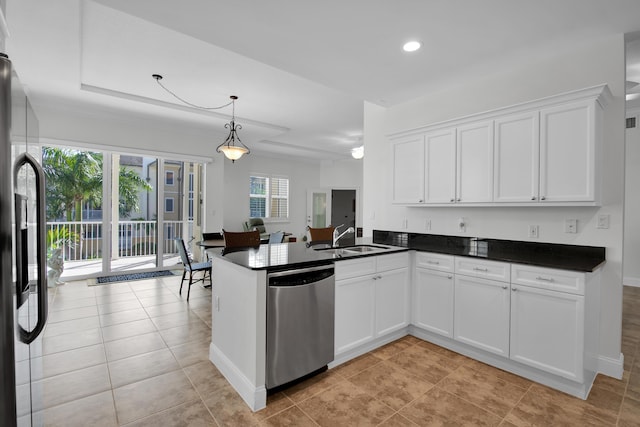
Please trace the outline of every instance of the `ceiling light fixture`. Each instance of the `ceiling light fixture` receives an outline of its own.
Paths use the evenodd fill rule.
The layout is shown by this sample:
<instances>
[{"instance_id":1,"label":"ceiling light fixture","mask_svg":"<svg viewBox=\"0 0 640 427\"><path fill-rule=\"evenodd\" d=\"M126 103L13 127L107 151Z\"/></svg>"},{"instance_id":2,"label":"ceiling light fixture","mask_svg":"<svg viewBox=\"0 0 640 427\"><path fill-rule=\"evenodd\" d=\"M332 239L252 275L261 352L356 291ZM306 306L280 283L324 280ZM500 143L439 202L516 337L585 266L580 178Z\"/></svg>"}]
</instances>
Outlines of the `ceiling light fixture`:
<instances>
[{"instance_id":1,"label":"ceiling light fixture","mask_svg":"<svg viewBox=\"0 0 640 427\"><path fill-rule=\"evenodd\" d=\"M235 122L235 101L239 98L234 95L230 96L231 101L229 103L216 107L204 107L189 102L180 97L164 86L160 81L163 77L158 74L151 75L163 89L177 99L185 104L194 108L205 110L215 110L224 108L230 105L232 106L232 114L231 121L225 124L225 128L230 130L226 140L216 147L216 152L224 154L226 158L230 159L233 163L245 154L250 154L250 150L241 140L237 133L238 129L239 131L243 127Z\"/></svg>"},{"instance_id":2,"label":"ceiling light fixture","mask_svg":"<svg viewBox=\"0 0 640 427\"><path fill-rule=\"evenodd\" d=\"M403 50L406 52L413 52L419 50L421 47L421 43L417 41L409 41L403 45Z\"/></svg>"},{"instance_id":3,"label":"ceiling light fixture","mask_svg":"<svg viewBox=\"0 0 640 427\"><path fill-rule=\"evenodd\" d=\"M364 156L364 145L351 149L351 154L354 159L362 159Z\"/></svg>"}]
</instances>

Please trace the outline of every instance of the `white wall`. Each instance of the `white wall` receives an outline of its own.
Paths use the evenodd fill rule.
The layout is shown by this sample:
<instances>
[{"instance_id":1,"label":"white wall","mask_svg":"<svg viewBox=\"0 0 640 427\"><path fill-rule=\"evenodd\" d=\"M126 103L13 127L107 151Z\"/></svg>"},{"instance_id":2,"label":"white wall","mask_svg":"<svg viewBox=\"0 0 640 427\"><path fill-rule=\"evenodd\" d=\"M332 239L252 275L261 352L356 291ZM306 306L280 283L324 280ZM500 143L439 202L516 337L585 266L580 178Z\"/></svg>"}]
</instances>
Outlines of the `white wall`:
<instances>
[{"instance_id":1,"label":"white wall","mask_svg":"<svg viewBox=\"0 0 640 427\"><path fill-rule=\"evenodd\" d=\"M364 213L365 235L370 235L373 229L402 230L401 225L404 219L408 219L408 231L425 233L425 219L431 219L431 234L459 235L456 225L458 216L467 219L467 232L463 235L518 240L530 240L527 236L528 224L539 224L540 236L537 241L606 247L607 262L603 269L603 282L601 324L601 354L617 361L620 357L622 281L624 163L624 98L625 58L623 35L602 39L591 40L569 51L550 51L548 57L498 70L494 75L484 75L468 81L461 81L456 87L444 88L439 92L426 94L412 101L386 109L370 104L365 105L364 137L366 152L364 170ZM615 98L607 108L604 121L603 188L603 206L599 208L457 208L453 207L433 208L405 208L391 205L391 147L385 135L441 121L596 85L607 83ZM611 224L610 229L596 229L596 217L598 213L610 214ZM563 233L563 221L568 218L578 219L578 234Z\"/></svg>"},{"instance_id":2,"label":"white wall","mask_svg":"<svg viewBox=\"0 0 640 427\"><path fill-rule=\"evenodd\" d=\"M295 159L272 158L252 154L238 160L233 164L228 160L224 160L224 175L223 202L221 206L223 213L222 223L225 230L232 231L242 231L242 223L249 219L249 178L252 174L285 176L289 178L290 204L289 221L283 222L265 222L267 232L282 230L291 233L299 239L304 235L306 224L306 196L308 188L317 188L320 184L320 162Z\"/></svg>"},{"instance_id":3,"label":"white wall","mask_svg":"<svg viewBox=\"0 0 640 427\"><path fill-rule=\"evenodd\" d=\"M624 285L640 286L640 184L640 135L640 101L627 103L627 113L626 117L636 117L636 128L626 129L626 152L625 159L626 163L625 210L624 255Z\"/></svg>"}]
</instances>

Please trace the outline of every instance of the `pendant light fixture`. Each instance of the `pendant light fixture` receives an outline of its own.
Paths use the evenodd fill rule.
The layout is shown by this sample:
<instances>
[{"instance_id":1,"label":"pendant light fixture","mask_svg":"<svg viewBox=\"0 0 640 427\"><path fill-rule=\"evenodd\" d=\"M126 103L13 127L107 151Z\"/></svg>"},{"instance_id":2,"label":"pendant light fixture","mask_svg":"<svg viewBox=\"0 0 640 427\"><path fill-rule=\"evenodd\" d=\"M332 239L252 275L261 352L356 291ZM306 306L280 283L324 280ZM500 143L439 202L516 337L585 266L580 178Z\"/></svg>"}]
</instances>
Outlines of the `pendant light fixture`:
<instances>
[{"instance_id":1,"label":"pendant light fixture","mask_svg":"<svg viewBox=\"0 0 640 427\"><path fill-rule=\"evenodd\" d=\"M230 130L226 140L216 147L216 152L224 154L233 163L245 154L250 154L250 150L241 140L237 133L238 129L239 131L243 127L235 122L235 101L239 98L234 95L230 96L231 101L229 103L216 107L205 107L194 104L187 101L177 95L164 86L160 81L163 77L158 74L151 75L163 89L181 102L191 107L203 110L215 110L224 108L230 105L232 106L232 117L230 122L225 124L225 128Z\"/></svg>"},{"instance_id":2,"label":"pendant light fixture","mask_svg":"<svg viewBox=\"0 0 640 427\"><path fill-rule=\"evenodd\" d=\"M238 98L238 96L230 96L232 104L232 120L224 126L229 129L229 134L224 142L219 145L216 150L218 152L222 152L228 159L232 160L232 164L243 155L251 153L249 149L246 145L244 145L237 134L237 131L243 127L235 123L235 102ZM236 146L236 139L238 143Z\"/></svg>"}]
</instances>

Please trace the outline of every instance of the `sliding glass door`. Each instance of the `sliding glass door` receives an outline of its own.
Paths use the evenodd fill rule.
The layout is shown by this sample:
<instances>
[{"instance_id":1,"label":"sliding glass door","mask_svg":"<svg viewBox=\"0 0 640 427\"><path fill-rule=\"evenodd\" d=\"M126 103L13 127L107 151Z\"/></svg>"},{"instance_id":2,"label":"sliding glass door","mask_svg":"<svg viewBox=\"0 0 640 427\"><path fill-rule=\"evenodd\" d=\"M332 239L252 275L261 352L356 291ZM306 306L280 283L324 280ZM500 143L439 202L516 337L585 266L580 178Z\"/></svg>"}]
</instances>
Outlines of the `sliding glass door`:
<instances>
[{"instance_id":1,"label":"sliding glass door","mask_svg":"<svg viewBox=\"0 0 640 427\"><path fill-rule=\"evenodd\" d=\"M43 164L47 173L47 212L49 248L62 247L65 259L63 279L69 279L133 271L147 271L172 267L180 262L175 245L175 238L183 238L191 251L200 235L201 164L146 156L53 147L43 147Z\"/></svg>"}]
</instances>

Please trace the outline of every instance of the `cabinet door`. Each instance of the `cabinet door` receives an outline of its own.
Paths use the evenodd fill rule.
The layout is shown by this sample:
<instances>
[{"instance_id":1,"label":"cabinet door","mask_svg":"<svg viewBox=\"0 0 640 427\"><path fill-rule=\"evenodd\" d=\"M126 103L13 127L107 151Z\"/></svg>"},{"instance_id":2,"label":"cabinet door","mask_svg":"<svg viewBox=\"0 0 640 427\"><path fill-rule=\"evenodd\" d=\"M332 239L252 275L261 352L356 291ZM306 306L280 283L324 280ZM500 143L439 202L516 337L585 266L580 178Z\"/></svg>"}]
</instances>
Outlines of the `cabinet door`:
<instances>
[{"instance_id":1,"label":"cabinet door","mask_svg":"<svg viewBox=\"0 0 640 427\"><path fill-rule=\"evenodd\" d=\"M425 173L426 178L425 187L425 199L426 203L455 203L456 157L455 129L449 129L425 135L425 154L426 158L425 163L426 168Z\"/></svg>"},{"instance_id":2,"label":"cabinet door","mask_svg":"<svg viewBox=\"0 0 640 427\"><path fill-rule=\"evenodd\" d=\"M408 307L409 293L408 268L393 270L380 273L375 276L376 296L376 308L375 312L376 336L384 335L405 327L409 321L409 311Z\"/></svg>"},{"instance_id":3,"label":"cabinet door","mask_svg":"<svg viewBox=\"0 0 640 427\"><path fill-rule=\"evenodd\" d=\"M339 354L363 344L374 338L375 290L375 282L372 275L356 278L336 281L335 302L335 353Z\"/></svg>"},{"instance_id":4,"label":"cabinet door","mask_svg":"<svg viewBox=\"0 0 640 427\"><path fill-rule=\"evenodd\" d=\"M393 202L401 204L415 204L424 202L424 137L421 135L398 141L393 144Z\"/></svg>"},{"instance_id":5,"label":"cabinet door","mask_svg":"<svg viewBox=\"0 0 640 427\"><path fill-rule=\"evenodd\" d=\"M414 317L413 322L416 326L447 337L453 338L454 283L453 274L421 268L417 268L416 271L414 287L413 308Z\"/></svg>"},{"instance_id":6,"label":"cabinet door","mask_svg":"<svg viewBox=\"0 0 640 427\"><path fill-rule=\"evenodd\" d=\"M540 145L540 198L549 202L560 201L595 201L595 101L568 104L541 110L540 115L541 124Z\"/></svg>"},{"instance_id":7,"label":"cabinet door","mask_svg":"<svg viewBox=\"0 0 640 427\"><path fill-rule=\"evenodd\" d=\"M578 382L583 381L584 313L584 296L575 295L523 286L513 286L511 293L511 327L510 358L516 361Z\"/></svg>"},{"instance_id":8,"label":"cabinet door","mask_svg":"<svg viewBox=\"0 0 640 427\"><path fill-rule=\"evenodd\" d=\"M539 119L538 112L534 112L495 119L494 160L494 202L537 202L539 195Z\"/></svg>"},{"instance_id":9,"label":"cabinet door","mask_svg":"<svg viewBox=\"0 0 640 427\"><path fill-rule=\"evenodd\" d=\"M509 285L506 283L483 279L455 275L454 305L454 339L498 355L509 357L509 344L510 298Z\"/></svg>"},{"instance_id":10,"label":"cabinet door","mask_svg":"<svg viewBox=\"0 0 640 427\"><path fill-rule=\"evenodd\" d=\"M457 129L457 159L456 202L468 203L485 202L491 202L493 198L493 121L480 122L462 126Z\"/></svg>"}]
</instances>

